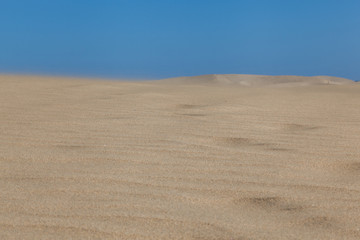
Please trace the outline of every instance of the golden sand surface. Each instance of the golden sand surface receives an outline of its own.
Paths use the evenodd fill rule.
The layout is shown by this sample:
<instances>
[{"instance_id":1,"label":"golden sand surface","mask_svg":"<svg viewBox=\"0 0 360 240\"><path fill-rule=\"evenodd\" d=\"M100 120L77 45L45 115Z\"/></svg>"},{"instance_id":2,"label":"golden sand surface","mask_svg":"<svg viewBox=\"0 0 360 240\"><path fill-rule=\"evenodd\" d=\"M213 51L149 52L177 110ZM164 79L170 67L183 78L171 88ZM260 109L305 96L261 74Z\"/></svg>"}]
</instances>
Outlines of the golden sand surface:
<instances>
[{"instance_id":1,"label":"golden sand surface","mask_svg":"<svg viewBox=\"0 0 360 240\"><path fill-rule=\"evenodd\" d=\"M247 76L201 76L190 81L183 79L141 82L111 81L46 77L4 76L0 76L0 239L217 239L221 240L270 239L360 239L360 84L326 77L310 78L279 77L279 85L276 78Z\"/></svg>"}]
</instances>

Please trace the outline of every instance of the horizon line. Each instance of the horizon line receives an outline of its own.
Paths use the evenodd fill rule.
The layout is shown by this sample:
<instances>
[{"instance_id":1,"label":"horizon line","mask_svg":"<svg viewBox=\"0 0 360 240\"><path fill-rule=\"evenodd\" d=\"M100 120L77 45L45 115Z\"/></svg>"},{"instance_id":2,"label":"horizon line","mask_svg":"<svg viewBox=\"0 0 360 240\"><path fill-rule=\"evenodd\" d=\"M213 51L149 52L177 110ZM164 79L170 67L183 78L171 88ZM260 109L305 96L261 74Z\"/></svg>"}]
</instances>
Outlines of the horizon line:
<instances>
[{"instance_id":1,"label":"horizon line","mask_svg":"<svg viewBox=\"0 0 360 240\"><path fill-rule=\"evenodd\" d=\"M334 77L346 79L355 82L359 82L360 80L356 80L344 77L335 76L329 75L292 75L286 74L282 75L274 74L275 75L269 74L258 74L236 73L224 73L226 74L218 73L203 74L195 75L184 75L171 77L161 78L156 78L134 77L120 77L98 76L94 76L79 74L69 75L71 74L59 74L37 73L26 73L4 72L0 72L0 76L15 76L34 77L38 77L61 78L66 78L83 79L104 80L119 81L123 80L136 81L144 81L159 80L175 78L188 77L208 76L211 75L242 75L265 76L275 76L273 77L282 76L286 76L309 77Z\"/></svg>"}]
</instances>

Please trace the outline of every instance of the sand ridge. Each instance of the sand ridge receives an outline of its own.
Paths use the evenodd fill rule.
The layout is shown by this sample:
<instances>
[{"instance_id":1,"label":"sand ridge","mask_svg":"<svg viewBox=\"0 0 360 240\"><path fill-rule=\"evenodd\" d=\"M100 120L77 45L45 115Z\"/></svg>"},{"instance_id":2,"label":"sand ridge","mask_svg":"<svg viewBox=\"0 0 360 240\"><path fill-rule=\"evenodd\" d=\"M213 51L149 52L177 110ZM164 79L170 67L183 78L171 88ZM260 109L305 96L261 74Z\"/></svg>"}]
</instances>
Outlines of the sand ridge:
<instances>
[{"instance_id":1,"label":"sand ridge","mask_svg":"<svg viewBox=\"0 0 360 240\"><path fill-rule=\"evenodd\" d=\"M336 85L351 84L355 83L351 80L343 78L327 76L315 76L311 77L297 76L277 76L257 75L235 74L212 74L206 75L187 77L172 78L160 80L161 83L174 84L199 84L230 85L253 86L259 87L270 86L284 87L285 86L290 87L299 86L322 85Z\"/></svg>"},{"instance_id":2,"label":"sand ridge","mask_svg":"<svg viewBox=\"0 0 360 240\"><path fill-rule=\"evenodd\" d=\"M205 83L202 77L193 83L157 81L134 82L18 76L0 76L0 239L360 239L360 84L327 84L322 77L319 84L293 84L279 79L286 87L272 87L260 85L249 87L238 84Z\"/></svg>"}]
</instances>

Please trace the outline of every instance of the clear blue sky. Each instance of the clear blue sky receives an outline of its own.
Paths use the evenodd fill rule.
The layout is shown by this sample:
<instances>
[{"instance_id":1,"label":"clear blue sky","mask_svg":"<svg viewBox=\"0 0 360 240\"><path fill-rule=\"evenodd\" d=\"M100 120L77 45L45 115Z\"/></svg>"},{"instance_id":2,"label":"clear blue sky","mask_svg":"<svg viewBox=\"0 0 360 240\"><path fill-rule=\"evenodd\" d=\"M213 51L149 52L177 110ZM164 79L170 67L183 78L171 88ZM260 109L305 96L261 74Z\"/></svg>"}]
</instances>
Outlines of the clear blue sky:
<instances>
[{"instance_id":1,"label":"clear blue sky","mask_svg":"<svg viewBox=\"0 0 360 240\"><path fill-rule=\"evenodd\" d=\"M157 79L168 77L219 73L220 74L230 73L284 75L331 75L360 80L360 0L249 0L142 0L112 0L0 0L0 73L21 73L119 78L124 77Z\"/></svg>"}]
</instances>

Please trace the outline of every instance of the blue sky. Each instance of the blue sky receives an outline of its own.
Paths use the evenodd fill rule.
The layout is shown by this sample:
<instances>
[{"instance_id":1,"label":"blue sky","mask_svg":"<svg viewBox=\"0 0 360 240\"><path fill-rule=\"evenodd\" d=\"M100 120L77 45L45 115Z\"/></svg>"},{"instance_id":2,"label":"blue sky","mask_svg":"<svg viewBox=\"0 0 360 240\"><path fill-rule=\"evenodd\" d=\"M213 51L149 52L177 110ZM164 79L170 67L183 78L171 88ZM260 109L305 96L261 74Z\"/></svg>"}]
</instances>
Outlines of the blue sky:
<instances>
[{"instance_id":1,"label":"blue sky","mask_svg":"<svg viewBox=\"0 0 360 240\"><path fill-rule=\"evenodd\" d=\"M119 78L143 78L156 79L169 77L208 74L224 74L228 73L282 75L330 75L360 80L360 0L354 0L229 0L216 1L210 0L143 0L114 1L108 0L64 0L60 1L36 0L0 0L0 72L10 73L81 76Z\"/></svg>"}]
</instances>

